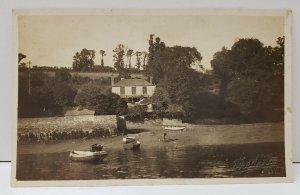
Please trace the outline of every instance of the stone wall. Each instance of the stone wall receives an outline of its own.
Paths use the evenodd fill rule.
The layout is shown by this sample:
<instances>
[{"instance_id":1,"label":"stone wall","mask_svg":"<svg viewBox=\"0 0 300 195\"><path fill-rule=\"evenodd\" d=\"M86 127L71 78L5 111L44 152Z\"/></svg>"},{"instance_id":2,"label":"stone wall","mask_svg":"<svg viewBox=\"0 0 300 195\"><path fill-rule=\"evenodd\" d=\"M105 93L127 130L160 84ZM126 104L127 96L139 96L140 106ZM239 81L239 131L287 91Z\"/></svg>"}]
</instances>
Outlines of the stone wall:
<instances>
[{"instance_id":1,"label":"stone wall","mask_svg":"<svg viewBox=\"0 0 300 195\"><path fill-rule=\"evenodd\" d=\"M116 133L117 129L117 119L116 115L93 116L91 115L84 115L82 116L72 116L58 117L36 118L22 118L18 119L18 130L36 131L60 131L73 129L74 130L78 130L89 131L95 128L99 128L108 129L112 134Z\"/></svg>"},{"instance_id":2,"label":"stone wall","mask_svg":"<svg viewBox=\"0 0 300 195\"><path fill-rule=\"evenodd\" d=\"M119 122L116 115L95 116L87 115L81 116L71 116L59 117L37 118L18 118L18 136L24 140L46 140L53 139L51 140L66 139L74 139L87 137L87 138L104 136L115 135L124 130L124 124L120 127L118 127ZM125 129L126 127L126 121L125 123Z\"/></svg>"}]
</instances>

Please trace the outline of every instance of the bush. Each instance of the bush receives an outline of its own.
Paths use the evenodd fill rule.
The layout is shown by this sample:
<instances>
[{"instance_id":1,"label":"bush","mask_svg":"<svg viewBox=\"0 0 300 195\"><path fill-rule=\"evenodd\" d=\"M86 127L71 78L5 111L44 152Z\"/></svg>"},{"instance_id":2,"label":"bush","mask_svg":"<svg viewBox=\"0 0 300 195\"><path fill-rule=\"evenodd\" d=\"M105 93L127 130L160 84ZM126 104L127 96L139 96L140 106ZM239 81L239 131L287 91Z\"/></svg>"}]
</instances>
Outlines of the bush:
<instances>
[{"instance_id":1,"label":"bush","mask_svg":"<svg viewBox=\"0 0 300 195\"><path fill-rule=\"evenodd\" d=\"M133 121L144 121L146 111L146 107L144 106L135 106L130 108L129 107L128 112L126 116L126 120Z\"/></svg>"},{"instance_id":2,"label":"bush","mask_svg":"<svg viewBox=\"0 0 300 195\"><path fill-rule=\"evenodd\" d=\"M237 105L240 109L241 114L251 117L260 117L260 114L266 111L270 111L270 101L271 103L270 89L267 83L263 82L259 82L254 80L248 79L241 79L239 80L234 80L229 83L227 87L227 100Z\"/></svg>"},{"instance_id":3,"label":"bush","mask_svg":"<svg viewBox=\"0 0 300 195\"><path fill-rule=\"evenodd\" d=\"M110 93L112 94L104 95L99 95L96 97L96 101L97 105L95 107L95 115L112 115L110 114L122 115L126 114L127 108L127 104L121 97L116 94Z\"/></svg>"},{"instance_id":4,"label":"bush","mask_svg":"<svg viewBox=\"0 0 300 195\"><path fill-rule=\"evenodd\" d=\"M68 71L64 70L60 70L55 72L55 77L56 81L63 82L67 82L71 80L72 76Z\"/></svg>"},{"instance_id":5,"label":"bush","mask_svg":"<svg viewBox=\"0 0 300 195\"><path fill-rule=\"evenodd\" d=\"M76 105L80 105L84 107L91 108L95 108L95 106L97 106L99 98L98 96L104 95L106 92L108 87L99 85L89 82L91 83L84 84L78 91L76 96L75 97L74 102Z\"/></svg>"}]
</instances>

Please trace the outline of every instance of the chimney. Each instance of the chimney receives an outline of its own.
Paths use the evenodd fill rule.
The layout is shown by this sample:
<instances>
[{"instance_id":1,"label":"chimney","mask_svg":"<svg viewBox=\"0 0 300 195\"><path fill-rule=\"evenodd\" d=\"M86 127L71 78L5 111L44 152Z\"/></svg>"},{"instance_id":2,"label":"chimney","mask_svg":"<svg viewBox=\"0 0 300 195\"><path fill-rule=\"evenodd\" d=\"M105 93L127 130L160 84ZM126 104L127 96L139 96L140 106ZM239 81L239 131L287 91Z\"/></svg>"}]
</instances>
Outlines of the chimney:
<instances>
[{"instance_id":1,"label":"chimney","mask_svg":"<svg viewBox=\"0 0 300 195\"><path fill-rule=\"evenodd\" d=\"M153 78L154 77L150 76L150 83L153 84Z\"/></svg>"},{"instance_id":2,"label":"chimney","mask_svg":"<svg viewBox=\"0 0 300 195\"><path fill-rule=\"evenodd\" d=\"M111 76L111 86L114 86L114 78L115 77Z\"/></svg>"}]
</instances>

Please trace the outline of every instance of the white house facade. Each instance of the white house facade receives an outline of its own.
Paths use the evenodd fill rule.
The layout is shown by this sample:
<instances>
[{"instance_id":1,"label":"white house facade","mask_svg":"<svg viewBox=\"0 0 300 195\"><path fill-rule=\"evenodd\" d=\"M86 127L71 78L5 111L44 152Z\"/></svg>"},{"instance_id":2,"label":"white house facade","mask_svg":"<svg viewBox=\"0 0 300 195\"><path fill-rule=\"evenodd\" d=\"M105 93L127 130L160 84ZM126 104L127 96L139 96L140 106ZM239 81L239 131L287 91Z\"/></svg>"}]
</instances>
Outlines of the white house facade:
<instances>
[{"instance_id":1,"label":"white house facade","mask_svg":"<svg viewBox=\"0 0 300 195\"><path fill-rule=\"evenodd\" d=\"M121 98L142 98L140 97L148 98L152 97L154 93L156 86L150 82L147 81L143 79L123 79L116 83L113 82L113 78L112 81L112 93L118 94Z\"/></svg>"}]
</instances>

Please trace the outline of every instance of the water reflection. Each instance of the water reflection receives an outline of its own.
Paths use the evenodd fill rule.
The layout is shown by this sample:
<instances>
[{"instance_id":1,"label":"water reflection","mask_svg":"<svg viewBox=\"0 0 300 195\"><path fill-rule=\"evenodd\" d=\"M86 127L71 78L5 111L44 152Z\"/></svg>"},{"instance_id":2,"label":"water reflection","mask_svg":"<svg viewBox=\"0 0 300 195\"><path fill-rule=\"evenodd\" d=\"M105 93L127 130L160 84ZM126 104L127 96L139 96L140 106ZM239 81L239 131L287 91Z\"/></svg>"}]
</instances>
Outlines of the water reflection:
<instances>
[{"instance_id":1,"label":"water reflection","mask_svg":"<svg viewBox=\"0 0 300 195\"><path fill-rule=\"evenodd\" d=\"M195 178L254 177L280 177L285 176L284 153L284 143L265 143L263 144L243 144L237 145L203 146L173 147L161 145L150 149L143 149L136 151L111 149L107 148L105 149L108 153L107 158L102 162L92 163L69 162L69 152L41 154L20 154L17 158L17 180L60 180L64 179L73 180L79 179L84 180L98 179L153 178Z\"/></svg>"}]
</instances>

